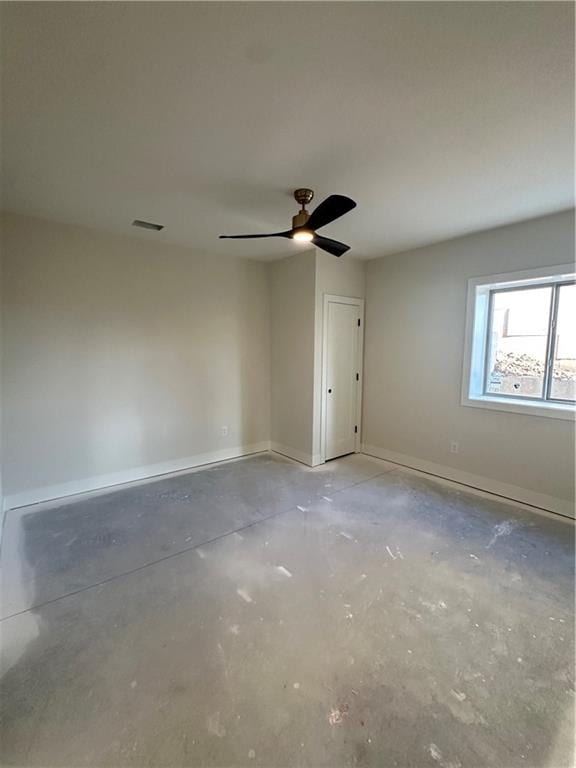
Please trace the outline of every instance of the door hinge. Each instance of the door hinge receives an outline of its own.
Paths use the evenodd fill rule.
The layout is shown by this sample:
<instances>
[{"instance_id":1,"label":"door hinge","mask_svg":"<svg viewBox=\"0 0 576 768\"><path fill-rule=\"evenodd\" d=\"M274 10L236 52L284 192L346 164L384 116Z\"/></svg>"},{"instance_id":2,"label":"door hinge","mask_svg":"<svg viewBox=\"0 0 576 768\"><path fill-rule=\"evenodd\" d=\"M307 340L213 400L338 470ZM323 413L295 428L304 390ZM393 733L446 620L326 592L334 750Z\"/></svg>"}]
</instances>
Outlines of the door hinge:
<instances>
[{"instance_id":1,"label":"door hinge","mask_svg":"<svg viewBox=\"0 0 576 768\"><path fill-rule=\"evenodd\" d=\"M356 425L354 430L356 434L358 432L358 428Z\"/></svg>"},{"instance_id":2,"label":"door hinge","mask_svg":"<svg viewBox=\"0 0 576 768\"><path fill-rule=\"evenodd\" d=\"M359 381L359 373L356 373L356 381Z\"/></svg>"},{"instance_id":3,"label":"door hinge","mask_svg":"<svg viewBox=\"0 0 576 768\"><path fill-rule=\"evenodd\" d=\"M361 325L361 319L359 318L357 322L359 328Z\"/></svg>"}]
</instances>

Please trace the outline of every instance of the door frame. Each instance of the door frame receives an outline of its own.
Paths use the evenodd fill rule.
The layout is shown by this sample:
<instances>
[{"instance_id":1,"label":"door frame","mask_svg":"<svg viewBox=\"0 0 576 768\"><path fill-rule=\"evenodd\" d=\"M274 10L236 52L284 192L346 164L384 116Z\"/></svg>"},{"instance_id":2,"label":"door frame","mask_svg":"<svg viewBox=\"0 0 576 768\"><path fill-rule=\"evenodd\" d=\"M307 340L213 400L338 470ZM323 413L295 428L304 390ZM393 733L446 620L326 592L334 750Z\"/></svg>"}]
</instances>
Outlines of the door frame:
<instances>
[{"instance_id":1,"label":"door frame","mask_svg":"<svg viewBox=\"0 0 576 768\"><path fill-rule=\"evenodd\" d=\"M361 452L362 415L363 369L364 325L364 315L365 299L328 294L324 294L323 299L322 334L321 397L320 444L320 462L325 464L326 458L327 391L327 363L328 341L328 308L330 303L337 303L357 306L360 320L359 335L357 349L356 369L359 374L359 385L357 390L356 411L356 422L358 430L355 436L355 453Z\"/></svg>"}]
</instances>

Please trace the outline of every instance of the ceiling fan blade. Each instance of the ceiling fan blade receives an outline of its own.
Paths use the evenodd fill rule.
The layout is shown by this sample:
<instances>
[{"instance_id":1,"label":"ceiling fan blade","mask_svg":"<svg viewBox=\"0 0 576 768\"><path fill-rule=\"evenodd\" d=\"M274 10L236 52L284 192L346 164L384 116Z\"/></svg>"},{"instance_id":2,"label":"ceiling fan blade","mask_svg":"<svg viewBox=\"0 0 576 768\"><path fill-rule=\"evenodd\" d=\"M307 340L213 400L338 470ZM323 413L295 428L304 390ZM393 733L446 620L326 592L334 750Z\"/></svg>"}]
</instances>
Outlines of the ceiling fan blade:
<instances>
[{"instance_id":1,"label":"ceiling fan blade","mask_svg":"<svg viewBox=\"0 0 576 768\"><path fill-rule=\"evenodd\" d=\"M341 195L331 195L317 206L306 223L306 228L310 229L314 231L328 224L337 219L356 207L356 203L349 198Z\"/></svg>"},{"instance_id":2,"label":"ceiling fan blade","mask_svg":"<svg viewBox=\"0 0 576 768\"><path fill-rule=\"evenodd\" d=\"M332 255L339 257L349 250L350 246L335 240L318 235L315 235L312 241L313 244Z\"/></svg>"},{"instance_id":3,"label":"ceiling fan blade","mask_svg":"<svg viewBox=\"0 0 576 768\"><path fill-rule=\"evenodd\" d=\"M220 235L218 239L244 239L259 238L282 237L290 237L290 231L286 231L284 232L273 233L263 234L257 234L235 235L227 236L229 235Z\"/></svg>"}]
</instances>

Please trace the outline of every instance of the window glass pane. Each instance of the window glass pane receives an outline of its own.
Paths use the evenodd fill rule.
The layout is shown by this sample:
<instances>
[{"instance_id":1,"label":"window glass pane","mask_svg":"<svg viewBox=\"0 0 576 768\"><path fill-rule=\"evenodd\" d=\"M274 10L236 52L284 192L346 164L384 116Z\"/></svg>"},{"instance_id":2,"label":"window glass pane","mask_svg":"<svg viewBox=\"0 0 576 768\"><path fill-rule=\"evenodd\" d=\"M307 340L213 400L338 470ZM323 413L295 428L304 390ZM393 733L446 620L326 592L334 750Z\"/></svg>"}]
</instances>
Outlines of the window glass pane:
<instances>
[{"instance_id":1,"label":"window glass pane","mask_svg":"<svg viewBox=\"0 0 576 768\"><path fill-rule=\"evenodd\" d=\"M559 288L555 351L550 390L550 397L554 399L569 400L575 401L576 397L576 285L564 285Z\"/></svg>"},{"instance_id":2,"label":"window glass pane","mask_svg":"<svg viewBox=\"0 0 576 768\"><path fill-rule=\"evenodd\" d=\"M543 390L549 319L552 291L549 287L493 292L492 297L490 336L488 342L489 354L487 363L486 392L490 394L498 394L532 398L539 398L543 396Z\"/></svg>"}]
</instances>

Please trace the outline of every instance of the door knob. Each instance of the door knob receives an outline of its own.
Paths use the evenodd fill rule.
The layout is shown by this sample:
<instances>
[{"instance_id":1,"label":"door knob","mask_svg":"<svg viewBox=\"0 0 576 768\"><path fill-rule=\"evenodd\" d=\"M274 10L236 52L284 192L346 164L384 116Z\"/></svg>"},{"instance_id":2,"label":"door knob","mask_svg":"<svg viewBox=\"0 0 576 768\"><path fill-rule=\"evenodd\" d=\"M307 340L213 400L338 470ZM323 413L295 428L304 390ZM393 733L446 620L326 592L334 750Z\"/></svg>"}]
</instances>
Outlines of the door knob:
<instances>
[{"instance_id":1,"label":"door knob","mask_svg":"<svg viewBox=\"0 0 576 768\"><path fill-rule=\"evenodd\" d=\"M330 394L332 393L332 389L330 387L328 390L329 395Z\"/></svg>"}]
</instances>

